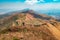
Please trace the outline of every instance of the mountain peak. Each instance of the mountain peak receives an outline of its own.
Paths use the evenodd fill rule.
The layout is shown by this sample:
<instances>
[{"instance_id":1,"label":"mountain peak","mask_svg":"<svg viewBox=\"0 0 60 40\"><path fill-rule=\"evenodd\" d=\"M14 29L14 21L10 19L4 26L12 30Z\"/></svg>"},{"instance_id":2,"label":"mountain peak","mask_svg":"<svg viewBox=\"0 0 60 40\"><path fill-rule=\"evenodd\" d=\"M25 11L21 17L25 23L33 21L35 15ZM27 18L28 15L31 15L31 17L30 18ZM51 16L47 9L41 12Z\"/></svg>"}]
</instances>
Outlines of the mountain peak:
<instances>
[{"instance_id":1,"label":"mountain peak","mask_svg":"<svg viewBox=\"0 0 60 40\"><path fill-rule=\"evenodd\" d=\"M35 12L31 9L27 8L25 9L23 9L22 12L25 13L33 13Z\"/></svg>"}]
</instances>

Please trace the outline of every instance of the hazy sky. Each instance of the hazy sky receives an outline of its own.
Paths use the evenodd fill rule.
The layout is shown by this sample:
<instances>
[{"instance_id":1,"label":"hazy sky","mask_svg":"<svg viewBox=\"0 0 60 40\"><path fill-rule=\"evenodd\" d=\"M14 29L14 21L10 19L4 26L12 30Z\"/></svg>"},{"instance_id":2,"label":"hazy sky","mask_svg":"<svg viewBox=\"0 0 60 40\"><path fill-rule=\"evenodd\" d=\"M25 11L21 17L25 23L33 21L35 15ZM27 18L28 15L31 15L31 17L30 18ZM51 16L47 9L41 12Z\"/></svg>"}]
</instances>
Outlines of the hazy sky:
<instances>
[{"instance_id":1,"label":"hazy sky","mask_svg":"<svg viewBox=\"0 0 60 40\"><path fill-rule=\"evenodd\" d=\"M3 14L10 11L21 10L27 8L33 9L35 10L39 9L37 10L54 10L52 9L60 10L60 0L0 0L0 14Z\"/></svg>"}]
</instances>

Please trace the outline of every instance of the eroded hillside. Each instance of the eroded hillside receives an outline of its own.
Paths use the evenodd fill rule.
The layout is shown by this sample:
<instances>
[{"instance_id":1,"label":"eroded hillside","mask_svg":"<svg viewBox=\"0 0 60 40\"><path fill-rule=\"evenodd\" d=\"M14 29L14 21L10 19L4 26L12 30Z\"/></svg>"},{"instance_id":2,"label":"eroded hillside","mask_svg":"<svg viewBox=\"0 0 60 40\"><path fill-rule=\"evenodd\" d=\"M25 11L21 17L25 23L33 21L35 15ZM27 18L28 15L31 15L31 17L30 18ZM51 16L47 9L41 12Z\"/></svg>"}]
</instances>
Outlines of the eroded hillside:
<instances>
[{"instance_id":1,"label":"eroded hillside","mask_svg":"<svg viewBox=\"0 0 60 40\"><path fill-rule=\"evenodd\" d=\"M30 11L28 12L16 14L14 14L8 17L6 17L0 20L0 40L60 40L60 22L56 21L57 20L49 16L44 15L36 14L33 12Z\"/></svg>"}]
</instances>

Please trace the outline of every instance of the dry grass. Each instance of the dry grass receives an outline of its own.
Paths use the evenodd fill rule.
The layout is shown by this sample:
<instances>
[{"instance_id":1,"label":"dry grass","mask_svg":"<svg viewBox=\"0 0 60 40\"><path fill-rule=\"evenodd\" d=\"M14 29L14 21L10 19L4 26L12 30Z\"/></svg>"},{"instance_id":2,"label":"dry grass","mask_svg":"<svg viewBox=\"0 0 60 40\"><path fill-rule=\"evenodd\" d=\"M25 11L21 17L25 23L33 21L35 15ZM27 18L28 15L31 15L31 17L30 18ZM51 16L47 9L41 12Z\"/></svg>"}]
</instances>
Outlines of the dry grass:
<instances>
[{"instance_id":1,"label":"dry grass","mask_svg":"<svg viewBox=\"0 0 60 40\"><path fill-rule=\"evenodd\" d=\"M40 27L36 27L24 26L20 26L18 27L13 27L6 29L4 29L0 35L0 40L57 40L50 32L49 30L41 26ZM7 33L6 34L6 32L7 32Z\"/></svg>"}]
</instances>

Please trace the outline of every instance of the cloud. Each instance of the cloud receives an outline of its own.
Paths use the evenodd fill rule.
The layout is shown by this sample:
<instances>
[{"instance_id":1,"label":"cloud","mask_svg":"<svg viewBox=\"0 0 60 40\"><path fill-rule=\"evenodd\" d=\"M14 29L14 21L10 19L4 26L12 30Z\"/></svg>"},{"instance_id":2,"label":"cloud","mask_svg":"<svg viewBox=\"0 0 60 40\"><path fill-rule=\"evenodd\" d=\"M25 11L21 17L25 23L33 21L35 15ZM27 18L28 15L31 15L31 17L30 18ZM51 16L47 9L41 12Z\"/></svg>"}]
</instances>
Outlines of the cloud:
<instances>
[{"instance_id":1,"label":"cloud","mask_svg":"<svg viewBox=\"0 0 60 40\"><path fill-rule=\"evenodd\" d=\"M27 0L24 2L31 5L34 4L38 2L37 0Z\"/></svg>"},{"instance_id":2,"label":"cloud","mask_svg":"<svg viewBox=\"0 0 60 40\"><path fill-rule=\"evenodd\" d=\"M39 0L39 2L46 2L43 0Z\"/></svg>"},{"instance_id":3,"label":"cloud","mask_svg":"<svg viewBox=\"0 0 60 40\"><path fill-rule=\"evenodd\" d=\"M46 2L43 0L26 0L25 3L28 4L32 5L40 2Z\"/></svg>"},{"instance_id":4,"label":"cloud","mask_svg":"<svg viewBox=\"0 0 60 40\"><path fill-rule=\"evenodd\" d=\"M1 9L9 9L16 10L20 10L26 8L31 8L44 10L53 9L60 9L60 3L50 3L40 4L36 4L32 5L21 3L5 3L1 5L0 8Z\"/></svg>"},{"instance_id":5,"label":"cloud","mask_svg":"<svg viewBox=\"0 0 60 40\"><path fill-rule=\"evenodd\" d=\"M21 10L27 8L29 8L37 11L40 10L45 10L43 11L47 12L47 10L51 10L55 9L58 10L56 9L60 10L60 3L51 3L39 4L30 5L25 3L5 3L0 5L0 10L1 8L2 10L3 8L2 12L1 10L0 11L1 14L7 12L11 10L12 11ZM3 10L7 10L5 11L4 12ZM9 10L8 11L8 9L9 9Z\"/></svg>"},{"instance_id":6,"label":"cloud","mask_svg":"<svg viewBox=\"0 0 60 40\"><path fill-rule=\"evenodd\" d=\"M0 9L0 15L11 11L12 10L6 9Z\"/></svg>"},{"instance_id":7,"label":"cloud","mask_svg":"<svg viewBox=\"0 0 60 40\"><path fill-rule=\"evenodd\" d=\"M56 9L60 10L60 3L47 3L45 4L36 4L31 7L31 9L42 10L51 10L55 9L58 10Z\"/></svg>"}]
</instances>

